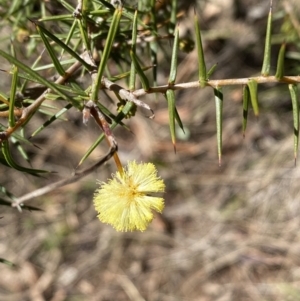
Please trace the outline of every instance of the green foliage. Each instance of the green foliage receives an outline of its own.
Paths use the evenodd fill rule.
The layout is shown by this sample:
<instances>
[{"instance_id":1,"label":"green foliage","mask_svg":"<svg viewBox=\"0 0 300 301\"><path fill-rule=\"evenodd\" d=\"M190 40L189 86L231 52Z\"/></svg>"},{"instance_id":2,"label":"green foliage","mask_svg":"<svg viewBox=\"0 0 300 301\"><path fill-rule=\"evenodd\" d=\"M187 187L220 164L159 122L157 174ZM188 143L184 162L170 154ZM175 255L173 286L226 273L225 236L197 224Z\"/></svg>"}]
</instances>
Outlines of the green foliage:
<instances>
[{"instance_id":1,"label":"green foliage","mask_svg":"<svg viewBox=\"0 0 300 301\"><path fill-rule=\"evenodd\" d=\"M258 96L258 85L265 83L283 83L289 86L293 106L294 126L294 152L297 157L299 124L299 110L297 88L299 77L285 74L284 66L287 56L291 56L287 43L291 40L300 48L298 32L287 17L282 17L282 33L290 32L285 39L272 35L273 13L271 8L266 25L266 36L261 76L237 79L225 79L211 80L210 77L217 67L215 63L207 73L206 63L199 18L195 12L194 21L195 41L185 37L180 38L180 27L177 23L177 0L171 1L170 5L161 9L158 15L155 10L156 1L150 0L139 1L137 9L117 1L96 0L75 2L60 0L55 3L43 1L11 1L4 1L1 12L2 24L10 25L12 32L11 43L8 36L1 39L7 43L6 50L0 50L0 56L8 62L11 67L1 71L12 77L9 91L0 91L0 101L1 125L0 142L2 146L0 162L6 168L10 167L20 172L37 176L46 171L23 166L29 163L28 155L21 145L32 144L28 139L40 135L69 110L76 109L82 112L84 123L92 116L102 132L81 158L78 166L82 164L105 138L111 150L108 159L113 155L117 164L117 142L111 132L119 125L126 128L123 118L134 118L136 108L141 107L153 113L152 108L137 98L148 94L161 93L167 97L171 138L175 150L176 144L175 121L183 131L184 128L176 107L176 90L208 87L213 89L215 95L217 144L218 159L221 165L222 143L222 107L227 95L221 91L222 86L239 85L244 86L242 130L245 136L250 99L255 116L259 115ZM198 57L198 81L183 83L176 83L179 54L182 48L191 51L195 43ZM158 55L165 52L160 41L165 40L173 43L173 50L170 56L170 73L165 85L156 86ZM99 90L110 90L115 94L117 102L117 113L112 112L100 101ZM274 41L282 45L278 58L276 76L271 76L271 46ZM32 130L31 121L36 114L47 115L47 119ZM20 209L20 204L12 194L4 193L4 198ZM89 84L86 88L76 80L85 74L89 79ZM25 92L32 83L41 89L35 88L34 92L26 96ZM141 85L143 89L136 90L136 85ZM51 106L46 100L54 101ZM152 74L147 70L152 68ZM60 102L60 107L55 105Z\"/></svg>"}]
</instances>

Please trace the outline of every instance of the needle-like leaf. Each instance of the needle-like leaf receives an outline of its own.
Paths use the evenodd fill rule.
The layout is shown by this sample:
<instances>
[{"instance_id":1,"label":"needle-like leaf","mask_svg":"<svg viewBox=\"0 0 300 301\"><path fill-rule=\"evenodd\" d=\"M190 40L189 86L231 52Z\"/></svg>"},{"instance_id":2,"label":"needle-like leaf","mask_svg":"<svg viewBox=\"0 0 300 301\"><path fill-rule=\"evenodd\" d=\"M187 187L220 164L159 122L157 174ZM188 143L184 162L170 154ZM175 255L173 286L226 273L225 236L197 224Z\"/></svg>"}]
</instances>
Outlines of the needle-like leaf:
<instances>
[{"instance_id":1,"label":"needle-like leaf","mask_svg":"<svg viewBox=\"0 0 300 301\"><path fill-rule=\"evenodd\" d=\"M199 77L200 86L203 87L206 85L207 78L206 67L202 42L201 36L200 27L197 15L196 16L196 12L194 16L195 31L196 37L196 41L198 57L198 61Z\"/></svg>"},{"instance_id":2,"label":"needle-like leaf","mask_svg":"<svg viewBox=\"0 0 300 301\"><path fill-rule=\"evenodd\" d=\"M53 122L56 120L67 111L74 106L71 104L67 104L66 106L57 113L52 116L45 122L36 130L31 134L30 138L34 137L35 136L48 126Z\"/></svg>"},{"instance_id":3,"label":"needle-like leaf","mask_svg":"<svg viewBox=\"0 0 300 301\"><path fill-rule=\"evenodd\" d=\"M0 258L0 263L2 263L14 268L18 267L17 266L17 265L3 258ZM0 201L1 203L1 199Z\"/></svg>"},{"instance_id":4,"label":"needle-like leaf","mask_svg":"<svg viewBox=\"0 0 300 301\"><path fill-rule=\"evenodd\" d=\"M297 85L291 84L290 83L289 88L290 93L291 97L293 110L293 114L294 132L294 152L295 166L296 164L298 150L299 140L299 107L298 94Z\"/></svg>"},{"instance_id":5,"label":"needle-like leaf","mask_svg":"<svg viewBox=\"0 0 300 301\"><path fill-rule=\"evenodd\" d=\"M277 68L275 77L279 80L284 76L284 69L285 55L286 43L282 44L279 53L277 63Z\"/></svg>"},{"instance_id":6,"label":"needle-like leaf","mask_svg":"<svg viewBox=\"0 0 300 301\"><path fill-rule=\"evenodd\" d=\"M167 100L168 104L169 119L169 123L171 136L172 142L174 149L175 153L176 151L176 142L175 123L175 108L176 110L175 103L175 92L172 90L167 90L166 95Z\"/></svg>"},{"instance_id":7,"label":"needle-like leaf","mask_svg":"<svg viewBox=\"0 0 300 301\"><path fill-rule=\"evenodd\" d=\"M84 60L74 51L67 45L53 34L50 32L40 24L34 21L32 21L36 26L39 30L41 32L45 35L47 36L58 45L68 53L74 58L82 64L86 69L90 71L94 69L94 66L93 66L89 64Z\"/></svg>"},{"instance_id":8,"label":"needle-like leaf","mask_svg":"<svg viewBox=\"0 0 300 301\"><path fill-rule=\"evenodd\" d=\"M250 80L249 80L247 85L248 85L250 93L251 102L255 116L258 117L259 115L258 95L257 91L258 87L258 85L256 81L252 79Z\"/></svg>"},{"instance_id":9,"label":"needle-like leaf","mask_svg":"<svg viewBox=\"0 0 300 301\"><path fill-rule=\"evenodd\" d=\"M265 42L264 56L262 69L261 74L264 76L268 76L270 72L271 51L271 40L272 22L272 0L271 3L268 17Z\"/></svg>"},{"instance_id":10,"label":"needle-like leaf","mask_svg":"<svg viewBox=\"0 0 300 301\"><path fill-rule=\"evenodd\" d=\"M2 146L1 146L4 157L9 166L13 168L22 172L28 173L35 176L39 176L39 173L49 173L49 171L34 169L27 168L19 165L19 164L16 163L11 154L9 147L9 142L6 140L2 142Z\"/></svg>"},{"instance_id":11,"label":"needle-like leaf","mask_svg":"<svg viewBox=\"0 0 300 301\"><path fill-rule=\"evenodd\" d=\"M155 38L152 42L151 40L149 47L150 45L151 60L153 67L153 75L154 85L158 84L157 83L158 57L158 50L159 48L158 43L156 39ZM156 37L157 37L158 33L157 22L157 13L155 8L156 6L156 0L150 0L150 8L151 6L150 15L152 27L152 35Z\"/></svg>"},{"instance_id":12,"label":"needle-like leaf","mask_svg":"<svg viewBox=\"0 0 300 301\"><path fill-rule=\"evenodd\" d=\"M245 137L245 133L247 125L248 115L249 103L250 95L249 88L246 84L243 88L243 121L242 125L243 137Z\"/></svg>"},{"instance_id":13,"label":"needle-like leaf","mask_svg":"<svg viewBox=\"0 0 300 301\"><path fill-rule=\"evenodd\" d=\"M137 23L138 17L137 19L138 14L136 9L134 16L134 18L132 28L132 43L131 50L135 55L136 53L136 49L137 31ZM135 89L136 74L136 70L134 62L132 60L131 65L129 81L129 90L132 91Z\"/></svg>"},{"instance_id":14,"label":"needle-like leaf","mask_svg":"<svg viewBox=\"0 0 300 301\"><path fill-rule=\"evenodd\" d=\"M175 84L176 77L177 73L177 63L179 44L179 27L177 26L175 30L174 39L173 49L171 62L171 66L169 78L168 83L171 85Z\"/></svg>"},{"instance_id":15,"label":"needle-like leaf","mask_svg":"<svg viewBox=\"0 0 300 301\"><path fill-rule=\"evenodd\" d=\"M115 10L111 24L107 37L105 45L98 70L97 77L95 82L93 85L92 93L91 98L94 102L98 99L98 92L101 85L101 82L104 71L107 65L107 63L111 50L114 40L116 34L118 29L122 14L122 10L123 9L119 8Z\"/></svg>"},{"instance_id":16,"label":"needle-like leaf","mask_svg":"<svg viewBox=\"0 0 300 301\"><path fill-rule=\"evenodd\" d=\"M178 0L172 0L171 3L171 10L170 25L169 32L172 33L173 33L174 27L172 26L175 26L177 17L176 14L177 14Z\"/></svg>"},{"instance_id":17,"label":"needle-like leaf","mask_svg":"<svg viewBox=\"0 0 300 301\"><path fill-rule=\"evenodd\" d=\"M182 122L179 114L176 107L175 108L175 119L181 129L182 129L183 133L185 133L183 124Z\"/></svg>"},{"instance_id":18,"label":"needle-like leaf","mask_svg":"<svg viewBox=\"0 0 300 301\"><path fill-rule=\"evenodd\" d=\"M9 126L12 127L15 125L15 118L14 114L15 106L15 99L17 86L18 76L18 69L15 65L13 68L13 74L10 93L9 113Z\"/></svg>"},{"instance_id":19,"label":"needle-like leaf","mask_svg":"<svg viewBox=\"0 0 300 301\"><path fill-rule=\"evenodd\" d=\"M207 73L207 79L211 78L210 77L214 72L215 71L218 64L217 63L215 64L211 67Z\"/></svg>"},{"instance_id":20,"label":"needle-like leaf","mask_svg":"<svg viewBox=\"0 0 300 301\"><path fill-rule=\"evenodd\" d=\"M12 56L5 52L1 50L0 51L0 56L4 57L6 60L18 67L24 71L29 75L37 82L56 92L59 96L66 100L71 100L68 95L63 92L59 89L58 90L57 85L49 81L40 75L29 67L25 65L21 62Z\"/></svg>"},{"instance_id":21,"label":"needle-like leaf","mask_svg":"<svg viewBox=\"0 0 300 301\"><path fill-rule=\"evenodd\" d=\"M217 136L217 140L218 156L219 166L221 166L222 148L222 122L223 116L222 118L223 104L223 94L220 87L214 89L215 100L216 110L216 120Z\"/></svg>"},{"instance_id":22,"label":"needle-like leaf","mask_svg":"<svg viewBox=\"0 0 300 301\"><path fill-rule=\"evenodd\" d=\"M140 65L136 56L132 50L131 49L130 54L131 58L133 63L134 63L135 69L140 79L144 90L147 91L149 90L150 86L149 81L143 70Z\"/></svg>"},{"instance_id":23,"label":"needle-like leaf","mask_svg":"<svg viewBox=\"0 0 300 301\"><path fill-rule=\"evenodd\" d=\"M48 52L54 65L57 72L62 76L66 75L65 74L65 71L60 62L53 48L46 37L43 32L43 28L41 27L36 23L35 22L36 28Z\"/></svg>"}]
</instances>

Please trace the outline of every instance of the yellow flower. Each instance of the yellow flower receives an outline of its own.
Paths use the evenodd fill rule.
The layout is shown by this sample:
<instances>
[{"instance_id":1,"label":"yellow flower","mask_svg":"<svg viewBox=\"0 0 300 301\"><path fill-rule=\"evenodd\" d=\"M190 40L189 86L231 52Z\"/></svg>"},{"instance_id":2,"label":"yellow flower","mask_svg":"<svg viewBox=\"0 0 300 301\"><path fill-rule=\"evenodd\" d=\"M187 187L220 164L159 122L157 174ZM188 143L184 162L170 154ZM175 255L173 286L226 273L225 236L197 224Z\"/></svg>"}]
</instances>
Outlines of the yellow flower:
<instances>
[{"instance_id":1,"label":"yellow flower","mask_svg":"<svg viewBox=\"0 0 300 301\"><path fill-rule=\"evenodd\" d=\"M130 231L137 230L144 231L153 218L152 209L162 213L164 206L164 202L163 198L148 195L154 192L164 192L165 186L163 180L157 176L157 171L154 165L150 163L144 163L138 164L134 161L128 163L127 167L122 173L118 171L108 183L100 182L100 188L95 192L94 199L94 204L95 208L98 213L98 218L104 223L110 224L118 231Z\"/></svg>"}]
</instances>

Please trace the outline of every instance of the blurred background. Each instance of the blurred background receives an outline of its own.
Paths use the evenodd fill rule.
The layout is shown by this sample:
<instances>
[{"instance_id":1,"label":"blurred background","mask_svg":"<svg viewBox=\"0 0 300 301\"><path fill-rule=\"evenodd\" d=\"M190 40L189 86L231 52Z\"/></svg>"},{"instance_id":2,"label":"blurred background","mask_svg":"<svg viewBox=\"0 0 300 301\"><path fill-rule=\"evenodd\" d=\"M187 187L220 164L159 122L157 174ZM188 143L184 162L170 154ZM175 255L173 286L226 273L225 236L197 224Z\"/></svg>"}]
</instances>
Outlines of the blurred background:
<instances>
[{"instance_id":1,"label":"blurred background","mask_svg":"<svg viewBox=\"0 0 300 301\"><path fill-rule=\"evenodd\" d=\"M179 127L176 155L170 137L167 105L164 97L152 95L141 98L156 112L154 121L147 118L148 112L139 109L135 117L125 121L131 131L119 127L113 132L119 145L119 156L124 164L131 160L155 163L159 174L166 182L165 209L162 215L157 215L146 232L117 233L111 226L103 224L98 220L92 202L94 191L98 187L97 180L106 181L116 169L113 159L87 177L80 181L28 202L43 211L18 211L14 208L0 206L0 256L16 264L15 268L0 264L0 300L21 301L58 301L101 300L162 301L197 300L201 301L300 300L300 222L299 167L294 165L292 105L287 85L270 84L259 86L260 117L256 119L251 109L244 139L242 132L242 86L224 87L223 140L222 167L218 166L214 97L212 89L193 89L176 92L178 110L185 127L185 134ZM212 79L240 78L259 75L262 65L266 25L270 1L246 0L180 1L180 33L182 38L194 39L193 19L195 6L200 18L207 67L218 64ZM19 196L71 175L83 155L100 134L97 126L91 119L87 126L83 125L81 112L74 109L67 112L63 119L54 123L31 140L39 148L27 147L33 167L54 170L56 174L39 179L23 174L1 165L0 184ZM272 75L276 69L277 54L282 41L287 40L286 75L298 75L300 70L300 2L295 0L273 1L274 13L272 59ZM196 49L188 53L180 52L177 82L190 82L198 79ZM166 84L168 77L172 46L169 40L161 41L165 51L159 58L158 73L158 84ZM85 166L95 162L107 152L107 146L103 142L90 156ZM27 128L29 134L45 121L45 116L36 114L35 119ZM1 91L9 90L11 77L1 72ZM106 95L102 94L103 102L114 111L116 105L108 102ZM13 28L6 26L0 30L7 37ZM21 51L30 41L20 40L18 46ZM10 68L4 59L0 57L1 69ZM10 41L6 39L0 47L6 51ZM161 1L161 5L168 5L168 1ZM8 122L1 118L3 125Z\"/></svg>"}]
</instances>

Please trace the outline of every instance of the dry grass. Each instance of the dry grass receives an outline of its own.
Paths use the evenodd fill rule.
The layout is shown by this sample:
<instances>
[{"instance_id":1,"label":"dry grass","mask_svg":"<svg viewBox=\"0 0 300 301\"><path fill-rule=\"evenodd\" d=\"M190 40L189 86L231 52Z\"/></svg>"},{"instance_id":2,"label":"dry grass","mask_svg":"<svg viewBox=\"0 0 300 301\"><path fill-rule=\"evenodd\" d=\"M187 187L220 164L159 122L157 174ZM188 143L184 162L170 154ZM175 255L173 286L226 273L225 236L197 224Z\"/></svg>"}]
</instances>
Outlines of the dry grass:
<instances>
[{"instance_id":1,"label":"dry grass","mask_svg":"<svg viewBox=\"0 0 300 301\"><path fill-rule=\"evenodd\" d=\"M294 167L291 105L288 95L283 87L262 87L260 95L261 113L259 120L249 119L245 140L241 132L241 87L224 89L224 107L223 138L224 144L223 165L219 169L217 159L213 92L207 88L203 90L192 90L178 94L178 108L187 131L183 139L178 141L175 155L169 138L168 117L165 101L162 97L155 103L148 99L156 114L154 121L146 119L141 112L128 123L134 135L119 128L115 133L120 146L120 156L124 162L131 159L156 162L160 175L166 180L167 190L165 197L166 207L162 216L158 216L145 233L117 233L111 227L98 222L92 203L92 195L96 187L95 179L105 180L115 169L112 161L88 178L47 195L29 203L43 208L44 212L18 212L10 208L2 209L0 224L0 256L18 264L16 270L1 264L0 291L0 300L15 301L25 300L42 301L112 300L151 301L212 301L285 300L300 301L300 236L299 167ZM72 111L68 117L70 122L59 122L33 141L44 149L32 153L33 166L57 170L61 178L71 173L79 159L98 134L98 130L92 122L86 128L81 124L79 112ZM206 50L211 62L219 61L219 70L214 77L236 77L250 75L261 70L255 64L259 59L256 42L261 38L253 36L251 47L253 57L249 62L249 45L246 40L232 46L233 37L222 40L206 41ZM20 175L2 167L1 182L18 195L31 191L57 178L39 180ZM191 53L182 59L178 81L188 81L195 78L195 53ZM95 160L105 152L105 144L93 154L90 160ZM245 21L243 27L256 33L256 23ZM228 17L233 23L233 15L219 12L218 19L224 21ZM187 17L184 22L188 23L191 19Z\"/></svg>"}]
</instances>

